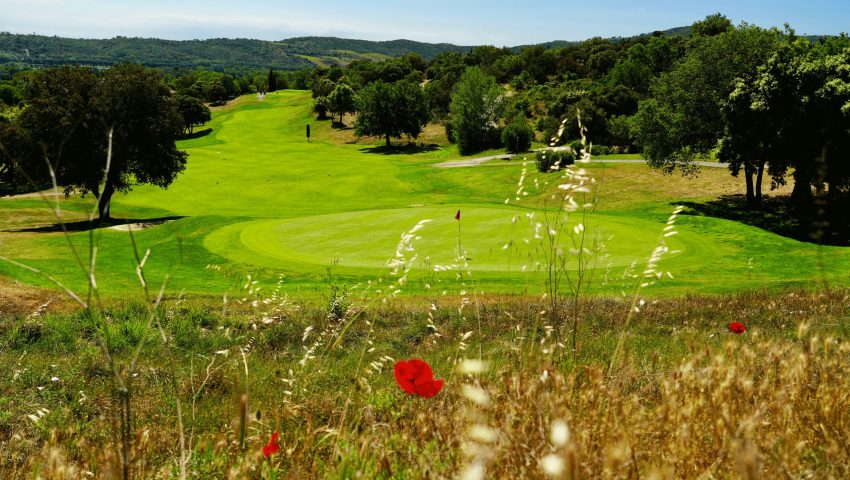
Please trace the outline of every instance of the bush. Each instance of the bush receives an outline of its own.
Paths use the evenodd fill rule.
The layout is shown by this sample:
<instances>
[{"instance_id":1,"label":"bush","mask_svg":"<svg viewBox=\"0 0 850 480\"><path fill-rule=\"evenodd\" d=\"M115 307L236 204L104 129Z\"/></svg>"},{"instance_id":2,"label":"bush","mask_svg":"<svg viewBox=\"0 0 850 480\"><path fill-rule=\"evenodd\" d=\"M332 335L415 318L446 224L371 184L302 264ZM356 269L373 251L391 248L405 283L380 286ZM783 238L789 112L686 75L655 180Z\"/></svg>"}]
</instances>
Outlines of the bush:
<instances>
[{"instance_id":1,"label":"bush","mask_svg":"<svg viewBox=\"0 0 850 480\"><path fill-rule=\"evenodd\" d=\"M539 172L544 173L550 172L556 164L561 168L567 165L571 165L575 162L576 156L574 153L568 150L539 150L536 155L536 165Z\"/></svg>"},{"instance_id":2,"label":"bush","mask_svg":"<svg viewBox=\"0 0 850 480\"><path fill-rule=\"evenodd\" d=\"M569 147L572 149L576 156L578 156L584 147L582 143L581 139L577 139L570 142L569 143Z\"/></svg>"},{"instance_id":3,"label":"bush","mask_svg":"<svg viewBox=\"0 0 850 480\"><path fill-rule=\"evenodd\" d=\"M530 150L532 140L534 136L534 131L523 118L519 117L510 124L504 128L501 134L501 141L507 153L518 153Z\"/></svg>"},{"instance_id":4,"label":"bush","mask_svg":"<svg viewBox=\"0 0 850 480\"><path fill-rule=\"evenodd\" d=\"M595 145L592 147L591 154L594 155L607 155L611 153L612 153L612 148L604 145Z\"/></svg>"},{"instance_id":5,"label":"bush","mask_svg":"<svg viewBox=\"0 0 850 480\"><path fill-rule=\"evenodd\" d=\"M327 119L328 105L328 101L325 96L315 97L314 101L313 112L317 114L317 120L323 120Z\"/></svg>"},{"instance_id":6,"label":"bush","mask_svg":"<svg viewBox=\"0 0 850 480\"><path fill-rule=\"evenodd\" d=\"M555 144L560 145L564 143L563 138L556 138L561 123L555 118L547 116L539 118L536 124L536 129L540 134L540 140L541 142L551 146L553 139L555 139Z\"/></svg>"}]
</instances>

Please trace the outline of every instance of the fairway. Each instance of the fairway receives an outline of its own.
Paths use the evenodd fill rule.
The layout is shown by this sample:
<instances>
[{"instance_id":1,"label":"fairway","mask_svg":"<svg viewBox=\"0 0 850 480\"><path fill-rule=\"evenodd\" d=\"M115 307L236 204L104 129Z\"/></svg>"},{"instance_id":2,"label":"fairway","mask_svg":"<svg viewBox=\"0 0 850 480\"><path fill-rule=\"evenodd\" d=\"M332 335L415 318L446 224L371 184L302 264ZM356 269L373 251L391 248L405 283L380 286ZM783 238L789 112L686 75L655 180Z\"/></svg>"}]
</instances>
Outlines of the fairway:
<instances>
[{"instance_id":1,"label":"fairway","mask_svg":"<svg viewBox=\"0 0 850 480\"><path fill-rule=\"evenodd\" d=\"M178 144L189 153L188 169L166 190L142 185L114 199L112 214L119 218L171 220L134 234L140 253L152 250L145 268L152 283L173 272L173 289L218 295L240 284L247 275L269 284L284 276L286 285L306 294L325 291L328 274L348 286L385 276L402 234L422 220L428 220L405 255L413 259L408 292L421 293L438 284L442 290L458 288L457 271L458 233L473 278L483 290L492 293L522 293L543 291L545 244L536 225L545 221L544 201L558 185L558 174L537 174L529 161L526 182L530 195L513 200L523 168L522 158L463 168L433 168L431 164L461 158L453 145L442 144L410 154L381 150L379 140L355 140L350 130L340 130L312 118L309 91L278 91L261 101L247 95L214 112L210 134ZM815 281L845 282L850 265L849 249L803 243L731 221L686 213L677 219L677 235L664 239L671 252L660 267L674 275L653 287L655 294L700 293L810 285ZM595 261L594 292L616 295L633 286L632 273L642 271L674 206L682 202L698 202L741 191L741 180L730 177L725 169L705 168L697 179L661 175L642 164L591 164L586 168L602 185L596 212L585 221L589 240L605 246ZM86 281L60 232L37 230L53 223L49 209L36 198L0 199L0 248L5 256L45 271L73 288L82 289ZM98 243L96 276L103 294L117 296L139 289L129 234L108 229L71 232L71 241L87 264L91 239ZM42 286L51 286L43 277L4 262L0 274ZM61 202L68 221L82 220L91 200L72 197ZM308 144L303 129L309 122L314 133ZM563 228L571 230L578 221L571 219ZM460 223L454 219L456 210L463 212Z\"/></svg>"}]
</instances>

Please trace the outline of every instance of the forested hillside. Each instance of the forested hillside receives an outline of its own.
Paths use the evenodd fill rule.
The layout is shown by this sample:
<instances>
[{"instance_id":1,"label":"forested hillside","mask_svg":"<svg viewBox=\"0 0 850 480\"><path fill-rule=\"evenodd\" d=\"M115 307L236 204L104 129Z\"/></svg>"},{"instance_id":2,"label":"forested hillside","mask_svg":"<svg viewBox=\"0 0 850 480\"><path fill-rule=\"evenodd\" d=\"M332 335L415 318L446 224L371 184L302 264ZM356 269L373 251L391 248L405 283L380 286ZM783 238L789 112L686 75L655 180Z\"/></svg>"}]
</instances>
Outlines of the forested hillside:
<instances>
[{"instance_id":1,"label":"forested hillside","mask_svg":"<svg viewBox=\"0 0 850 480\"><path fill-rule=\"evenodd\" d=\"M473 47L442 43L434 44L408 40L374 41L328 37L299 37L278 41L269 41L246 39L216 39L179 41L150 38L75 39L51 36L2 32L0 36L0 63L18 63L43 66L74 64L105 66L123 62L133 62L155 67L205 67L219 69L229 66L248 68L300 69L316 66L346 65L355 60L379 60L415 53L429 61L442 52L468 53ZM681 27L663 31L664 36L687 36L690 27ZM544 43L547 48L560 48L581 42L556 40ZM529 45L511 47L516 53ZM628 38L611 39L624 41Z\"/></svg>"},{"instance_id":2,"label":"forested hillside","mask_svg":"<svg viewBox=\"0 0 850 480\"><path fill-rule=\"evenodd\" d=\"M235 65L247 68L297 69L338 64L344 65L356 59L380 60L413 52L429 60L443 51L467 52L472 48L442 43L432 44L407 40L377 41L356 40L327 37L302 37L273 42L247 39L216 39L179 41L148 38L76 39L35 35L23 35L4 32L0 34L0 63L20 63L46 66L78 63L86 65L107 66L122 62L134 62L156 67L195 67L222 68Z\"/></svg>"}]
</instances>

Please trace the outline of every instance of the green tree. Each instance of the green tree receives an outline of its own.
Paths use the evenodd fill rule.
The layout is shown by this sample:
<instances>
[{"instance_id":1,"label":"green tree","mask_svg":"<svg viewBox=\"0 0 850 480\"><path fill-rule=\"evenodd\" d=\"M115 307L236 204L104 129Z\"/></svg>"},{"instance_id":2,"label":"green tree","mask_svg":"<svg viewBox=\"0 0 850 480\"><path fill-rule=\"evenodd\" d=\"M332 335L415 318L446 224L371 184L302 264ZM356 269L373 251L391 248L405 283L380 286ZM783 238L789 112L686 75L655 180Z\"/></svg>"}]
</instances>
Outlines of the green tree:
<instances>
[{"instance_id":1,"label":"green tree","mask_svg":"<svg viewBox=\"0 0 850 480\"><path fill-rule=\"evenodd\" d=\"M14 86L10 84L0 84L0 108L2 108L2 104L13 107L18 105L19 103L23 101L23 95L19 89Z\"/></svg>"},{"instance_id":2,"label":"green tree","mask_svg":"<svg viewBox=\"0 0 850 480\"><path fill-rule=\"evenodd\" d=\"M269 92L273 92L277 90L277 78L274 71L270 68L269 70L267 84L268 82L268 90Z\"/></svg>"},{"instance_id":3,"label":"green tree","mask_svg":"<svg viewBox=\"0 0 850 480\"><path fill-rule=\"evenodd\" d=\"M343 83L339 83L329 95L327 98L328 102L328 110L333 114L337 114L340 118L339 123L343 125L343 116L347 113L353 113L356 109L355 97L353 89L349 86Z\"/></svg>"},{"instance_id":4,"label":"green tree","mask_svg":"<svg viewBox=\"0 0 850 480\"><path fill-rule=\"evenodd\" d=\"M753 78L758 67L766 61L778 46L779 32L746 25L711 37L695 36L690 49L671 71L663 74L653 83L649 98L641 102L635 120L634 134L636 142L650 165L668 172L678 167L687 172L693 171L693 159L708 155L716 148L724 127L722 108L734 87L736 78Z\"/></svg>"},{"instance_id":5,"label":"green tree","mask_svg":"<svg viewBox=\"0 0 850 480\"><path fill-rule=\"evenodd\" d=\"M314 97L313 112L317 113L317 119L322 120L326 119L329 106L328 98L324 96Z\"/></svg>"},{"instance_id":6,"label":"green tree","mask_svg":"<svg viewBox=\"0 0 850 480\"><path fill-rule=\"evenodd\" d=\"M102 179L102 167L97 162L105 163L106 151L104 145L106 130L97 114L94 102L99 86L99 80L91 69L82 67L60 67L39 70L32 76L27 89L27 104L15 122L20 128L17 142L7 145L9 157L17 160L20 173L39 184L49 180L47 162L51 164L68 194L75 186L87 191L92 191Z\"/></svg>"},{"instance_id":7,"label":"green tree","mask_svg":"<svg viewBox=\"0 0 850 480\"><path fill-rule=\"evenodd\" d=\"M691 34L697 36L713 36L728 32L734 28L730 20L725 16L719 13L715 13L706 17L704 20L696 22L692 25Z\"/></svg>"},{"instance_id":8,"label":"green tree","mask_svg":"<svg viewBox=\"0 0 850 480\"><path fill-rule=\"evenodd\" d=\"M46 158L51 162L61 185L69 192L76 189L99 196L98 211L101 220L110 218L110 201L116 191L129 191L133 184L149 184L166 188L185 167L186 154L176 149L175 142L183 130L183 120L169 88L155 71L146 69L139 65L123 64L111 68L101 75L96 75L89 69L69 67L45 69L38 72L28 91L28 105L19 117L20 125L25 132L28 155L22 157L23 169L39 168ZM111 132L111 156L106 166Z\"/></svg>"},{"instance_id":9,"label":"green tree","mask_svg":"<svg viewBox=\"0 0 850 480\"><path fill-rule=\"evenodd\" d=\"M104 75L95 102L97 114L105 128L112 130L112 155L102 191L98 192L99 184L86 183L86 187L100 197L98 212L101 220L109 218L111 198L116 191L128 192L134 184L146 184L167 188L185 168L187 154L177 149L175 142L181 136L183 121L175 100L168 87L154 70L147 69L140 65L124 64L110 68ZM101 146L107 140L106 135L102 135ZM104 168L96 172L102 175Z\"/></svg>"},{"instance_id":10,"label":"green tree","mask_svg":"<svg viewBox=\"0 0 850 480\"><path fill-rule=\"evenodd\" d=\"M208 85L207 92L207 96L210 101L214 103L222 103L226 100L227 96L227 91L223 84L220 80L215 80Z\"/></svg>"},{"instance_id":11,"label":"green tree","mask_svg":"<svg viewBox=\"0 0 850 480\"><path fill-rule=\"evenodd\" d=\"M532 128L525 120L523 116L517 116L512 122L503 129L501 137L503 145L507 152L512 153L519 153L529 151L534 136L534 132Z\"/></svg>"},{"instance_id":12,"label":"green tree","mask_svg":"<svg viewBox=\"0 0 850 480\"><path fill-rule=\"evenodd\" d=\"M646 94L649 90L651 80L658 75L671 69L678 56L678 52L672 40L667 37L650 37L645 43L638 43L630 47L626 58L615 65L609 73L608 80L611 85L622 85L642 94Z\"/></svg>"},{"instance_id":13,"label":"green tree","mask_svg":"<svg viewBox=\"0 0 850 480\"><path fill-rule=\"evenodd\" d=\"M458 144L460 152L464 155L481 150L497 145L499 140L499 123L504 106L502 93L492 76L485 74L479 67L471 67L464 72L454 89L451 97L450 112L454 138Z\"/></svg>"},{"instance_id":14,"label":"green tree","mask_svg":"<svg viewBox=\"0 0 850 480\"><path fill-rule=\"evenodd\" d=\"M625 115L616 115L608 118L607 123L607 128L610 140L610 145L619 147L624 151L630 151L633 147L631 135L632 118Z\"/></svg>"},{"instance_id":15,"label":"green tree","mask_svg":"<svg viewBox=\"0 0 850 480\"><path fill-rule=\"evenodd\" d=\"M386 146L391 145L391 138L400 138L403 134L416 139L429 120L428 108L422 90L417 84L406 81L387 83L380 81L376 81L359 92L356 100L358 116L355 122L355 135L360 136L378 136L386 138Z\"/></svg>"},{"instance_id":16,"label":"green tree","mask_svg":"<svg viewBox=\"0 0 850 480\"><path fill-rule=\"evenodd\" d=\"M312 98L327 97L335 89L335 84L332 80L322 77L315 80L312 87Z\"/></svg>"},{"instance_id":17,"label":"green tree","mask_svg":"<svg viewBox=\"0 0 850 480\"><path fill-rule=\"evenodd\" d=\"M176 99L178 111L181 115L182 121L183 131L190 134L192 133L195 126L201 125L211 120L211 113L209 108L200 100L194 97L183 95L177 95Z\"/></svg>"},{"instance_id":18,"label":"green tree","mask_svg":"<svg viewBox=\"0 0 850 480\"><path fill-rule=\"evenodd\" d=\"M8 193L14 194L19 192L22 187L27 187L27 180L19 168L21 151L20 147L23 136L23 132L17 122L10 121L4 117L0 117L0 195L4 195ZM33 172L31 179L36 182L46 177L43 173L45 169L42 167L40 172ZM30 185L31 188L38 188L38 185Z\"/></svg>"},{"instance_id":19,"label":"green tree","mask_svg":"<svg viewBox=\"0 0 850 480\"><path fill-rule=\"evenodd\" d=\"M747 178L747 195L748 205L760 206L762 175L765 164L769 164L771 178L775 184L784 184L787 173L793 170L794 188L792 198L797 206L806 210L812 201L812 187L828 190L828 195L833 203L850 187L850 168L845 160L850 152L850 49L836 55L811 45L806 39L798 39L791 30L778 50L759 70L755 78L739 79L724 109L726 123L718 158L729 163L734 174L743 169Z\"/></svg>"}]
</instances>

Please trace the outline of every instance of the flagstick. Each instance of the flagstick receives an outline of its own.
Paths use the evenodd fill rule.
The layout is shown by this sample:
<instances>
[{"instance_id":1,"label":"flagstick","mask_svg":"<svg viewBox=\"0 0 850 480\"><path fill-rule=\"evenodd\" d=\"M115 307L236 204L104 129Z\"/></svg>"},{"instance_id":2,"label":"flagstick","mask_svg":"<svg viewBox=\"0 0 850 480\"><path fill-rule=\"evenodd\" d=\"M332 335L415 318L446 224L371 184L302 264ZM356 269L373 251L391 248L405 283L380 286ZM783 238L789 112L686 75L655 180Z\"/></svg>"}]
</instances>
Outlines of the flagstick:
<instances>
[{"instance_id":1,"label":"flagstick","mask_svg":"<svg viewBox=\"0 0 850 480\"><path fill-rule=\"evenodd\" d=\"M462 256L461 234L461 223L459 218L458 221L458 258L461 258Z\"/></svg>"}]
</instances>

